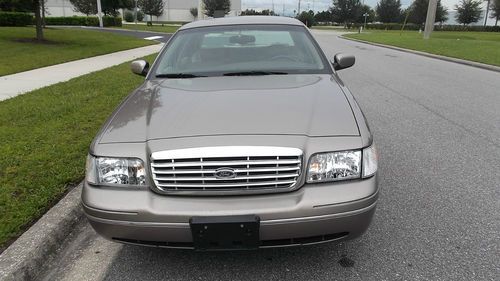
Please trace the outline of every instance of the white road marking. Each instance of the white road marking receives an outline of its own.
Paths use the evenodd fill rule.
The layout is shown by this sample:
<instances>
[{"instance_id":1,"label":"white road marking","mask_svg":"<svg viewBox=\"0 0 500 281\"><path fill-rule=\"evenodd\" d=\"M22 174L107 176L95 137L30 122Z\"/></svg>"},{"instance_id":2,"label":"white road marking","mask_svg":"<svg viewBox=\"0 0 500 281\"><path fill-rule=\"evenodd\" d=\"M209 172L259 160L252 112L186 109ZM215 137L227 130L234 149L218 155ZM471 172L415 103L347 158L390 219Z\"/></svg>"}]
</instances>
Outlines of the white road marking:
<instances>
[{"instance_id":1,"label":"white road marking","mask_svg":"<svg viewBox=\"0 0 500 281\"><path fill-rule=\"evenodd\" d=\"M146 40L154 40L159 39L164 37L162 36L153 36L144 38Z\"/></svg>"}]
</instances>

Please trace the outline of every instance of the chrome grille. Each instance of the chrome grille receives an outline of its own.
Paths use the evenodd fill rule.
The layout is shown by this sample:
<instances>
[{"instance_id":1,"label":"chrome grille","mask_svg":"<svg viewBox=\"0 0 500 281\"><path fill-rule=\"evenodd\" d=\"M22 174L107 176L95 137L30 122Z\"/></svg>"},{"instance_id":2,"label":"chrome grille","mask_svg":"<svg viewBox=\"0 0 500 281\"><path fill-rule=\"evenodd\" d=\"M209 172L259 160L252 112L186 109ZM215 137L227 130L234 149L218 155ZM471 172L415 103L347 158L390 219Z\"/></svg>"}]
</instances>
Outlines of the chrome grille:
<instances>
[{"instance_id":1,"label":"chrome grille","mask_svg":"<svg viewBox=\"0 0 500 281\"><path fill-rule=\"evenodd\" d=\"M302 150L294 148L272 147L228 146L230 147L210 147L183 149L157 152L152 154L151 165L154 182L159 191L168 192L209 194L216 193L277 192L290 190L295 187L301 172L302 162Z\"/></svg>"}]
</instances>

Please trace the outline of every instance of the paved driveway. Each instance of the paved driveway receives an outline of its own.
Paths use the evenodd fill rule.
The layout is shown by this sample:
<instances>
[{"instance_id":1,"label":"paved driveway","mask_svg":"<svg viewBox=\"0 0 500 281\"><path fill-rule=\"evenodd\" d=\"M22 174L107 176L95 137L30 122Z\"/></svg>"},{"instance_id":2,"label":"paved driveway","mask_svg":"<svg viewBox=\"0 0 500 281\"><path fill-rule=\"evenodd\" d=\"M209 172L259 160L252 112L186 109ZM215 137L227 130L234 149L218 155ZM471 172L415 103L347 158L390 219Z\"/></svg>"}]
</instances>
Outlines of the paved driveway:
<instances>
[{"instance_id":1,"label":"paved driveway","mask_svg":"<svg viewBox=\"0 0 500 281\"><path fill-rule=\"evenodd\" d=\"M500 273L500 112L500 74L493 72L340 39L332 32L314 32L320 43L328 53L344 52L356 55L357 61L355 67L341 71L340 75L353 92L368 118L381 153L380 174L381 197L373 223L366 235L357 240L339 244L327 244L308 247L241 252L202 253L119 245L99 238L87 225L77 229L63 256L46 275L46 280L158 280L162 279L187 280L498 280Z\"/></svg>"}]
</instances>

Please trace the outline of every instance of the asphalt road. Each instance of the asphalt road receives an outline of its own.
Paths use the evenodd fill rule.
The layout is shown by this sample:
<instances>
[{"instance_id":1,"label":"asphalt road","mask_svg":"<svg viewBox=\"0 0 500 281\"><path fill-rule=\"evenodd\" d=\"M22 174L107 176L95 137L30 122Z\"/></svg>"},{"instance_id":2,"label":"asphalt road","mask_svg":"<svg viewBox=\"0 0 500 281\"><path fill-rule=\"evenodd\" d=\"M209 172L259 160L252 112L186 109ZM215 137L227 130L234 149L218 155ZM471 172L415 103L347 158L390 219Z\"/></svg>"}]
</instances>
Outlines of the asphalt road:
<instances>
[{"instance_id":1,"label":"asphalt road","mask_svg":"<svg viewBox=\"0 0 500 281\"><path fill-rule=\"evenodd\" d=\"M368 232L360 239L339 244L328 244L306 247L243 252L220 252L204 253L121 245L106 241L98 237L87 224L76 230L62 257L51 265L44 280L158 280L162 279L183 280L500 280L500 74L485 70L336 38L334 33L315 31L315 35L329 55L339 52L355 54L357 60L356 65L339 73L356 97L369 121L381 154L379 173L382 191L376 215Z\"/></svg>"}]
</instances>

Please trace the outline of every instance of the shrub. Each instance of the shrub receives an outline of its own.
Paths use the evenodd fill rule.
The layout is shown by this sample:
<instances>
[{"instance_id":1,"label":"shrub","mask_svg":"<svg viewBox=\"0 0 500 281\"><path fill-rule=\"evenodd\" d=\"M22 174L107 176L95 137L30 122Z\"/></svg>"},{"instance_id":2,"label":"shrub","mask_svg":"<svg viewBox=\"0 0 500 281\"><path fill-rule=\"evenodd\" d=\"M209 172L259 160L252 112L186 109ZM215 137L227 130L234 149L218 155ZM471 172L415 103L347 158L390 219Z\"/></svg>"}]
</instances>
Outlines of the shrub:
<instances>
[{"instance_id":1,"label":"shrub","mask_svg":"<svg viewBox=\"0 0 500 281\"><path fill-rule=\"evenodd\" d=\"M368 29L389 30L401 30L403 24L397 23L388 23L384 24L367 24L366 27ZM418 30L423 27L420 27L422 26L415 24L409 23L405 25L404 30ZM361 24L357 24L358 28Z\"/></svg>"},{"instance_id":2,"label":"shrub","mask_svg":"<svg viewBox=\"0 0 500 281\"><path fill-rule=\"evenodd\" d=\"M71 17L45 17L45 21L47 25L64 25L85 26L99 26L99 21L97 17L93 16L89 17L81 16L75 16ZM115 17L103 16L103 26L122 26L122 19L119 17Z\"/></svg>"},{"instance_id":3,"label":"shrub","mask_svg":"<svg viewBox=\"0 0 500 281\"><path fill-rule=\"evenodd\" d=\"M140 11L137 11L137 21L142 21L144 18L144 13Z\"/></svg>"},{"instance_id":4,"label":"shrub","mask_svg":"<svg viewBox=\"0 0 500 281\"><path fill-rule=\"evenodd\" d=\"M134 13L131 11L126 10L124 13L124 20L127 22L134 22Z\"/></svg>"},{"instance_id":5,"label":"shrub","mask_svg":"<svg viewBox=\"0 0 500 281\"><path fill-rule=\"evenodd\" d=\"M103 25L106 26L118 26L118 27L122 26L122 18L120 17L114 17L104 16L103 19Z\"/></svg>"},{"instance_id":6,"label":"shrub","mask_svg":"<svg viewBox=\"0 0 500 281\"><path fill-rule=\"evenodd\" d=\"M475 31L494 32L500 32L500 26L473 26L453 25L444 25L440 26L435 26L435 30L440 31Z\"/></svg>"},{"instance_id":7,"label":"shrub","mask_svg":"<svg viewBox=\"0 0 500 281\"><path fill-rule=\"evenodd\" d=\"M33 23L33 19L34 20L32 15L28 13L16 12L6 12L0 11L0 26L25 26L30 25Z\"/></svg>"}]
</instances>

